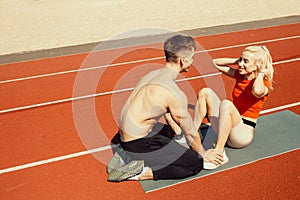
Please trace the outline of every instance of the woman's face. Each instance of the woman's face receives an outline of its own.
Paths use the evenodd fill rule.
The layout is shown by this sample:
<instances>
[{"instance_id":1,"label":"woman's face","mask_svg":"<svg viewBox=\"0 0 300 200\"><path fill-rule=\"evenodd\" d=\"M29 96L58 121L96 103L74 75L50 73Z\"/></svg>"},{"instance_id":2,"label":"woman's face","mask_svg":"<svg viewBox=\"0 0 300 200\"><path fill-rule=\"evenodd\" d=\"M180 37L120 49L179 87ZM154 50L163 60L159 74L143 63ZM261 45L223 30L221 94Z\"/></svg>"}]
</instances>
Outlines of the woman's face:
<instances>
[{"instance_id":1,"label":"woman's face","mask_svg":"<svg viewBox=\"0 0 300 200\"><path fill-rule=\"evenodd\" d=\"M240 58L238 63L239 69L239 73L242 75L250 74L258 69L255 63L255 55L252 53L248 51L243 51L243 52Z\"/></svg>"}]
</instances>

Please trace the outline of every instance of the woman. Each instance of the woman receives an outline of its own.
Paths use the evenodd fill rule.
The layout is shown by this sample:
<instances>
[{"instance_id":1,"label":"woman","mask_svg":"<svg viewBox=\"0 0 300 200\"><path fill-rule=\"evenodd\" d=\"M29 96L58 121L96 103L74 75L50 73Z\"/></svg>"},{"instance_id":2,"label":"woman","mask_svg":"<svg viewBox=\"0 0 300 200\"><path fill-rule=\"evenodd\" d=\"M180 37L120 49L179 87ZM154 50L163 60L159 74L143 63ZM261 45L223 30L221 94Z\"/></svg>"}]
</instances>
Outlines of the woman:
<instances>
[{"instance_id":1,"label":"woman","mask_svg":"<svg viewBox=\"0 0 300 200\"><path fill-rule=\"evenodd\" d=\"M195 107L194 122L195 127L199 128L204 117L207 115L211 123L214 130L219 133L215 149L219 151L223 152L223 158L219 157L217 161L211 162L204 162L204 169L214 169L225 163L229 160L224 150L225 143L226 144L234 148L241 148L247 146L252 142L257 119L262 108L272 87L273 72L272 59L268 49L264 46L249 46L243 50L241 57L237 59L231 58L219 58L213 60L213 64L219 71L228 76L235 79L236 83L232 93L232 97L233 101L227 100L220 101L218 97L211 89L207 88L202 89L199 93L197 102ZM228 65L238 64L238 69L234 69Z\"/></svg>"}]
</instances>

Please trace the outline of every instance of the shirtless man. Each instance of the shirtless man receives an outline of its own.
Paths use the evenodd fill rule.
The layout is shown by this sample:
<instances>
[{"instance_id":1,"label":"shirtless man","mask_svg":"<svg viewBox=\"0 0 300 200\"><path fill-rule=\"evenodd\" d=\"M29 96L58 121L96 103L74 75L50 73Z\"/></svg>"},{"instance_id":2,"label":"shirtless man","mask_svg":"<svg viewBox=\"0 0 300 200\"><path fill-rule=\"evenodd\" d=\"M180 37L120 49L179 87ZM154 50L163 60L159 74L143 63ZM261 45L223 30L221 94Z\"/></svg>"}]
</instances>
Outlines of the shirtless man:
<instances>
[{"instance_id":1,"label":"shirtless man","mask_svg":"<svg viewBox=\"0 0 300 200\"><path fill-rule=\"evenodd\" d=\"M144 76L137 85L135 89L129 97L122 110L119 121L119 131L122 148L136 160L143 160L145 165L144 170L139 174L134 177L125 177L131 180L142 180L151 179L155 180L162 179L178 179L188 177L199 173L203 167L203 160L218 164L222 162L222 154L214 150L205 151L202 145L198 131L194 127L192 118L188 111L188 103L186 95L180 90L175 81L179 73L188 71L189 67L192 63L196 44L192 37L180 35L176 35L166 40L164 44L164 48L166 59L166 63L165 67L151 72ZM191 148L187 148L174 141L174 135L181 129ZM169 125L163 125L157 122L163 116L165 116Z\"/></svg>"}]
</instances>

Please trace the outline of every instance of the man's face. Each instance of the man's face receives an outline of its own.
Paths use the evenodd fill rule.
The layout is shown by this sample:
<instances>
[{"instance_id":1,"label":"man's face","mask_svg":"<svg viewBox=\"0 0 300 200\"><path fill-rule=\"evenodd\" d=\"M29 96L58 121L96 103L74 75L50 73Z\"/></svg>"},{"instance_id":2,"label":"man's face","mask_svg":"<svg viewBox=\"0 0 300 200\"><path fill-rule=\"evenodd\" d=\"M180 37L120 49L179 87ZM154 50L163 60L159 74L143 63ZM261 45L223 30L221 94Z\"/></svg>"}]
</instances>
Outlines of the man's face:
<instances>
[{"instance_id":1,"label":"man's face","mask_svg":"<svg viewBox=\"0 0 300 200\"><path fill-rule=\"evenodd\" d=\"M193 58L195 53L194 54L194 50L192 50L187 52L186 52L185 56L181 56L183 57L183 64L181 70L182 68L182 72L186 72L188 71L190 66L193 62Z\"/></svg>"}]
</instances>

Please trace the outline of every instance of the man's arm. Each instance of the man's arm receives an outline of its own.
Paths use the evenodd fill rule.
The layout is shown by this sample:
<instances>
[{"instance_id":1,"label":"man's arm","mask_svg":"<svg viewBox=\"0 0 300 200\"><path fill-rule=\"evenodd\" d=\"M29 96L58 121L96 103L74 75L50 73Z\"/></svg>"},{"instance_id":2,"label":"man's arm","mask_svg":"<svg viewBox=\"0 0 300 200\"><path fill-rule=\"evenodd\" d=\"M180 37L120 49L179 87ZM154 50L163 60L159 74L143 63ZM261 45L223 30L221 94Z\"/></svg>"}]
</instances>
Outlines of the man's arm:
<instances>
[{"instance_id":1,"label":"man's arm","mask_svg":"<svg viewBox=\"0 0 300 200\"><path fill-rule=\"evenodd\" d=\"M178 135L181 135L182 133L182 131L178 124L176 123L169 112L165 114L165 118L167 122L175 132L177 136Z\"/></svg>"},{"instance_id":2,"label":"man's arm","mask_svg":"<svg viewBox=\"0 0 300 200\"><path fill-rule=\"evenodd\" d=\"M192 149L196 152L201 155L204 155L205 150L204 149L201 143L201 141L200 136L198 132L195 128L190 114L188 111L187 97L182 93L181 92L176 95L173 94L175 93L169 93L168 98L167 96L168 102L168 108L170 112L170 116L174 121L177 125L179 125L183 132Z\"/></svg>"},{"instance_id":3,"label":"man's arm","mask_svg":"<svg viewBox=\"0 0 300 200\"><path fill-rule=\"evenodd\" d=\"M223 160L223 156L221 152L217 151L214 149L210 149L206 151L205 150L202 145L200 136L198 132L194 126L190 113L188 111L188 107L187 98L184 93L179 92L179 94L175 95L174 94L169 92L167 96L165 97L168 101L168 106L167 106L170 112L170 114L175 123L179 125L183 132L191 148L200 155L201 155L205 162L211 162L216 164L220 164ZM167 91L166 93L163 94L167 94Z\"/></svg>"}]
</instances>

